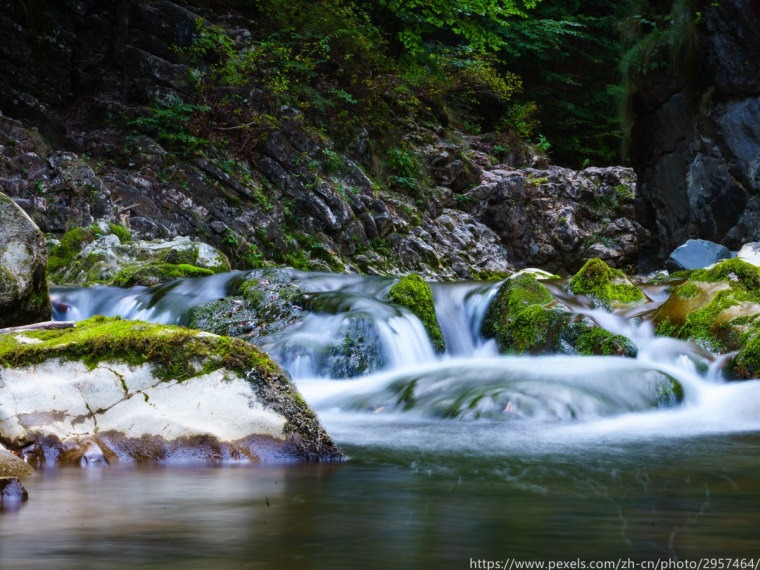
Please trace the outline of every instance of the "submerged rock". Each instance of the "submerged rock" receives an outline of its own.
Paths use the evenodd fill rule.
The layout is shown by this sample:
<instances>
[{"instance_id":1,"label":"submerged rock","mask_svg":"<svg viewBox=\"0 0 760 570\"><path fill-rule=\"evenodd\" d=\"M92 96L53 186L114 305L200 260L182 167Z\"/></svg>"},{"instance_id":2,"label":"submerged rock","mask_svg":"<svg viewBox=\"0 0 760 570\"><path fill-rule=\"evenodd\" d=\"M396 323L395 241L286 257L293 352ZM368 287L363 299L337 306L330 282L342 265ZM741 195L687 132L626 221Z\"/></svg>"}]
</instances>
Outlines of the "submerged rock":
<instances>
[{"instance_id":1,"label":"submerged rock","mask_svg":"<svg viewBox=\"0 0 760 570\"><path fill-rule=\"evenodd\" d=\"M7 502L20 502L28 500L28 493L19 479L14 477L0 477L0 506Z\"/></svg>"},{"instance_id":2,"label":"submerged rock","mask_svg":"<svg viewBox=\"0 0 760 570\"><path fill-rule=\"evenodd\" d=\"M334 460L343 457L283 372L269 357L245 341L174 327L96 316L69 329L0 335L0 439L34 463L63 461L84 464L118 461L253 461Z\"/></svg>"},{"instance_id":3,"label":"submerged rock","mask_svg":"<svg viewBox=\"0 0 760 570\"><path fill-rule=\"evenodd\" d=\"M0 193L0 328L27 324L50 319L51 309L45 272L47 256L43 235L26 213L4 194Z\"/></svg>"},{"instance_id":4,"label":"submerged rock","mask_svg":"<svg viewBox=\"0 0 760 570\"><path fill-rule=\"evenodd\" d=\"M281 331L303 319L303 309L301 299L304 292L295 280L293 272L287 269L268 268L253 271L232 291L230 296L193 308L190 312L188 326L218 334L243 338L258 345L263 338Z\"/></svg>"},{"instance_id":5,"label":"submerged rock","mask_svg":"<svg viewBox=\"0 0 760 570\"><path fill-rule=\"evenodd\" d=\"M0 478L23 478L31 474L33 470L28 464L10 452L6 450L0 444Z\"/></svg>"}]
</instances>

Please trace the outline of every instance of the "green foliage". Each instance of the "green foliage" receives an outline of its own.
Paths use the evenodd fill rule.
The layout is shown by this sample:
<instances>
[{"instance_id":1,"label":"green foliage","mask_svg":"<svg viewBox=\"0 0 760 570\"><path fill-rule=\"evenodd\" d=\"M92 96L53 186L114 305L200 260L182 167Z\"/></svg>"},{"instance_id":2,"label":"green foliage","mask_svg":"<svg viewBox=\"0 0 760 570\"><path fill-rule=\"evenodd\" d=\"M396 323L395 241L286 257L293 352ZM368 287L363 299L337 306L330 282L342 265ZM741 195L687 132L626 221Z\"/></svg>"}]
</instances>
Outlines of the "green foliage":
<instances>
[{"instance_id":1,"label":"green foliage","mask_svg":"<svg viewBox=\"0 0 760 570\"><path fill-rule=\"evenodd\" d=\"M377 2L364 2L376 21L383 21L386 29L395 30L397 40L407 52L413 55L424 55L429 51L431 43L442 43L448 45L465 45L475 52L495 51L503 47L508 41L509 24L512 19L526 15L526 10L532 8L537 4L537 0L381 0Z\"/></svg>"},{"instance_id":2,"label":"green foliage","mask_svg":"<svg viewBox=\"0 0 760 570\"><path fill-rule=\"evenodd\" d=\"M167 145L170 149L185 152L196 152L204 149L208 141L200 136L196 130L192 128L191 121L200 114L210 111L210 106L187 103L177 95L169 95L161 99L156 100L154 104L149 110L147 115L130 120L127 124L138 132L146 134Z\"/></svg>"},{"instance_id":3,"label":"green foliage","mask_svg":"<svg viewBox=\"0 0 760 570\"><path fill-rule=\"evenodd\" d=\"M625 3L614 4L606 0L564 0L539 3L527 16L510 22L508 42L499 54L502 65L522 78L522 92L512 104L516 109L509 111L503 119L506 127L515 127L532 139L540 129L546 141L551 141L551 158L555 163L576 168L589 164L602 165L619 164L622 133L619 117L622 95L619 79L618 64L622 50L618 35L618 23ZM519 119L526 110L530 110L528 122Z\"/></svg>"},{"instance_id":4,"label":"green foliage","mask_svg":"<svg viewBox=\"0 0 760 570\"><path fill-rule=\"evenodd\" d=\"M442 354L445 350L445 342L436 316L433 296L429 285L419 275L411 274L401 278L390 290L386 298L387 301L407 308L421 320L436 352Z\"/></svg>"}]
</instances>

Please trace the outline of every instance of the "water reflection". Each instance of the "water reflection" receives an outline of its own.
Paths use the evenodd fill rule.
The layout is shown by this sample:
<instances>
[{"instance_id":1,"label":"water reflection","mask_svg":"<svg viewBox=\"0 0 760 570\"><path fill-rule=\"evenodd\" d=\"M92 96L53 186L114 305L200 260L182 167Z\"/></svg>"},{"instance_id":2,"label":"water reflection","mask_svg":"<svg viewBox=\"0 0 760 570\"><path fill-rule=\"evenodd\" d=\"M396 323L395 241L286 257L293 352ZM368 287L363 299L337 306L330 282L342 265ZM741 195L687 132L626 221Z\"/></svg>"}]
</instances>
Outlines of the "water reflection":
<instances>
[{"instance_id":1,"label":"water reflection","mask_svg":"<svg viewBox=\"0 0 760 570\"><path fill-rule=\"evenodd\" d=\"M663 440L615 445L585 445L561 452L490 456L476 452L431 454L409 448L347 448L348 453L362 456L345 464L277 467L169 468L118 467L92 470L64 469L41 472L26 483L32 499L19 510L0 514L0 568L61 568L181 567L186 568L469 568L469 558L570 559L688 557L725 555L757 557L760 486L758 473L760 437L744 435Z\"/></svg>"}]
</instances>

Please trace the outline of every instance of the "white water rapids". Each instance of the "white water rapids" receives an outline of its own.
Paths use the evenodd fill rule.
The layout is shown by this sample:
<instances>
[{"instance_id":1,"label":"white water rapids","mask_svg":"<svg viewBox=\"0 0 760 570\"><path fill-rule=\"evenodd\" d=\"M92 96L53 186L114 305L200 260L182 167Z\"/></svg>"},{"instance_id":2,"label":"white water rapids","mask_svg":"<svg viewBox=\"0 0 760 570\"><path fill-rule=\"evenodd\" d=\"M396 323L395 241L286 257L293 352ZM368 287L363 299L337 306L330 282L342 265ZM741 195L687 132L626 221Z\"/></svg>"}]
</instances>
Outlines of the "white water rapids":
<instances>
[{"instance_id":1,"label":"white water rapids","mask_svg":"<svg viewBox=\"0 0 760 570\"><path fill-rule=\"evenodd\" d=\"M261 346L287 370L330 433L340 442L435 450L472 449L484 454L515 450L550 449L580 443L728 433L760 430L760 381L729 383L722 380L717 360L691 344L654 335L648 322L638 325L617 315L590 311L589 316L610 331L628 336L638 348L638 358L567 356L500 356L493 343L480 336L480 326L498 283L432 284L437 312L448 350L436 357L421 322L407 310L381 301L391 284L391 279L293 272L294 279L305 292L322 300L320 312L307 312L303 320L281 332L261 340ZM53 296L62 318L83 318L99 313L166 323L184 323L191 308L227 295L246 275L242 272L194 280L181 280L151 289L56 289ZM325 372L346 339L361 341L376 357L372 368L355 378L336 378ZM679 405L666 397L671 377L684 387L684 400Z\"/></svg>"}]
</instances>

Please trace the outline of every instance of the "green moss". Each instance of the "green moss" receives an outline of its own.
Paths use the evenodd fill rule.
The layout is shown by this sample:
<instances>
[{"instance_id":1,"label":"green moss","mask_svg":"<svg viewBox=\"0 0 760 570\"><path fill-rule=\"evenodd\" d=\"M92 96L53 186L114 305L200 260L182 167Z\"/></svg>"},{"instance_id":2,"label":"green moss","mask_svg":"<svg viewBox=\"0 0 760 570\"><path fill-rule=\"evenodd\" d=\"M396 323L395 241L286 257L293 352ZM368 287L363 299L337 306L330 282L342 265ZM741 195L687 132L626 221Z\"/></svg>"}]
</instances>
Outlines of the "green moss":
<instances>
[{"instance_id":1,"label":"green moss","mask_svg":"<svg viewBox=\"0 0 760 570\"><path fill-rule=\"evenodd\" d=\"M116 235L119 239L122 244L126 243L131 241L131 233L125 226L113 223L109 223L109 228L112 234Z\"/></svg>"},{"instance_id":2,"label":"green moss","mask_svg":"<svg viewBox=\"0 0 760 570\"><path fill-rule=\"evenodd\" d=\"M635 357L637 353L636 347L632 344L630 340L624 336L618 334L614 334L598 326L584 327L584 328L575 341L574 346L578 353L589 355L609 355Z\"/></svg>"},{"instance_id":3,"label":"green moss","mask_svg":"<svg viewBox=\"0 0 760 570\"><path fill-rule=\"evenodd\" d=\"M740 348L740 335L760 312L760 269L737 258L724 261L712 268L692 271L689 281L677 288L668 300L661 307L655 316L657 334L696 341L709 350L719 352ZM733 308L740 307L740 312Z\"/></svg>"},{"instance_id":4,"label":"green moss","mask_svg":"<svg viewBox=\"0 0 760 570\"><path fill-rule=\"evenodd\" d=\"M215 273L208 269L186 264L180 264L162 263L158 262L136 267L123 269L116 274L109 284L120 287L129 287L138 285L151 286L168 281L181 278L193 278L207 276Z\"/></svg>"},{"instance_id":5,"label":"green moss","mask_svg":"<svg viewBox=\"0 0 760 570\"><path fill-rule=\"evenodd\" d=\"M657 400L659 405L663 407L670 407L682 403L684 399L684 390L682 384L677 380L668 376L664 382L658 386Z\"/></svg>"},{"instance_id":6,"label":"green moss","mask_svg":"<svg viewBox=\"0 0 760 570\"><path fill-rule=\"evenodd\" d=\"M729 363L728 367L728 372L731 377L738 379L751 379L760 377L760 328L756 325L740 338L741 348L737 354Z\"/></svg>"},{"instance_id":7,"label":"green moss","mask_svg":"<svg viewBox=\"0 0 760 570\"><path fill-rule=\"evenodd\" d=\"M700 293L699 287L695 284L691 282L684 284L676 289L675 292L678 297L682 299L690 299L695 297Z\"/></svg>"},{"instance_id":8,"label":"green moss","mask_svg":"<svg viewBox=\"0 0 760 570\"><path fill-rule=\"evenodd\" d=\"M197 260L199 251L197 246L193 247L177 250L175 249L169 250L162 254L161 261L171 264L181 264L194 266Z\"/></svg>"},{"instance_id":9,"label":"green moss","mask_svg":"<svg viewBox=\"0 0 760 570\"><path fill-rule=\"evenodd\" d=\"M433 296L430 287L420 275L411 274L401 278L390 290L386 298L387 301L407 308L421 320L436 352L442 354L445 350L445 342L436 316Z\"/></svg>"},{"instance_id":10,"label":"green moss","mask_svg":"<svg viewBox=\"0 0 760 570\"><path fill-rule=\"evenodd\" d=\"M50 274L70 264L72 260L81 250L84 244L92 242L95 238L94 231L90 228L75 228L65 233L61 238L60 242L50 252L47 267Z\"/></svg>"},{"instance_id":11,"label":"green moss","mask_svg":"<svg viewBox=\"0 0 760 570\"><path fill-rule=\"evenodd\" d=\"M723 261L710 269L704 269L693 271L690 276L690 281L714 282L723 281L731 283L734 286L740 286L748 290L752 290L760 292L760 268L746 262L737 257Z\"/></svg>"},{"instance_id":12,"label":"green moss","mask_svg":"<svg viewBox=\"0 0 760 570\"><path fill-rule=\"evenodd\" d=\"M501 352L521 354L539 354L557 352L561 349L561 333L569 323L570 313L557 309L550 309L538 304L533 304L519 311L504 332L499 343Z\"/></svg>"},{"instance_id":13,"label":"green moss","mask_svg":"<svg viewBox=\"0 0 760 570\"><path fill-rule=\"evenodd\" d=\"M24 336L42 341L34 344L20 343L12 334L0 335L0 365L7 367L22 367L41 363L52 358L81 361L92 368L105 361L118 361L137 366L147 362L155 365L157 377L166 380L182 380L221 368L226 368L244 375L254 367L269 371L276 371L276 366L267 356L252 345L233 338L199 336L197 332L190 329L99 316L77 323L74 328L25 332Z\"/></svg>"},{"instance_id":14,"label":"green moss","mask_svg":"<svg viewBox=\"0 0 760 570\"><path fill-rule=\"evenodd\" d=\"M643 293L634 285L630 282L622 271L611 268L602 260L595 258L587 261L580 271L573 276L568 285L569 290L573 293L587 296L597 304L609 309L616 304L629 304L641 302L645 299Z\"/></svg>"},{"instance_id":15,"label":"green moss","mask_svg":"<svg viewBox=\"0 0 760 570\"><path fill-rule=\"evenodd\" d=\"M502 353L517 353L526 352L537 353L553 350L557 343L553 340L559 338L557 327L566 325L569 316L559 311L546 308L555 301L549 290L530 274L522 274L508 280L502 285L489 306L481 328L484 338L493 338Z\"/></svg>"}]
</instances>

